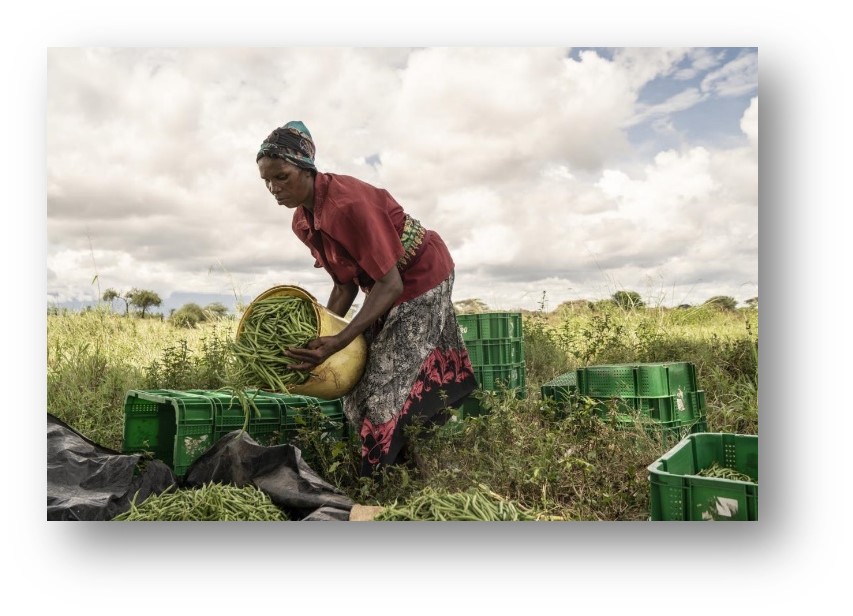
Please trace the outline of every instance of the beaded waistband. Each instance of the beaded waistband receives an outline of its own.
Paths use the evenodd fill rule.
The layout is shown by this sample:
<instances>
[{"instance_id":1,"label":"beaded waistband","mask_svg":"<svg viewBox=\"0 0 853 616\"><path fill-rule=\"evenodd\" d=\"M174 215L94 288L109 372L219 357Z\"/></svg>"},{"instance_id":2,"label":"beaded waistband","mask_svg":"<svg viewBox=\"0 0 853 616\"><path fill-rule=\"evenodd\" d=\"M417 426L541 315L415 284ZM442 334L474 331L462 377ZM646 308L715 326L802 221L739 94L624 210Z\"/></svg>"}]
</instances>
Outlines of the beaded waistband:
<instances>
[{"instance_id":1,"label":"beaded waistband","mask_svg":"<svg viewBox=\"0 0 853 616\"><path fill-rule=\"evenodd\" d=\"M404 249L404 253L397 263L397 266L400 271L404 271L413 261L419 253L424 244L425 236L427 232L420 222L407 214L405 219L403 231L400 238Z\"/></svg>"}]
</instances>

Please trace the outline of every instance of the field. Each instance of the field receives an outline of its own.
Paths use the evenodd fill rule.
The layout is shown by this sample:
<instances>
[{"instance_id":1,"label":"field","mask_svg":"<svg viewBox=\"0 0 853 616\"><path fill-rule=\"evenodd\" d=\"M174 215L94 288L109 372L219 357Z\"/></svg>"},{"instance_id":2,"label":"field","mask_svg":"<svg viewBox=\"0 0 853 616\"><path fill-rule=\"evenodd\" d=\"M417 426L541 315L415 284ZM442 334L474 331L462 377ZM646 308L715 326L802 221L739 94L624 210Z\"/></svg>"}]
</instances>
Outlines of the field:
<instances>
[{"instance_id":1,"label":"field","mask_svg":"<svg viewBox=\"0 0 853 616\"><path fill-rule=\"evenodd\" d=\"M386 505L404 502L425 489L456 493L478 485L545 520L646 520L649 515L648 465L672 446L639 427L618 430L613 422L599 419L581 400L566 412L540 397L540 386L561 373L587 365L633 362L686 361L696 365L698 384L706 393L708 430L713 432L758 433L758 308L726 310L709 305L684 308L641 308L626 310L608 302L567 304L551 312L523 312L523 322L528 398L522 400L496 393L481 393L482 403L491 407L489 414L462 422L460 429L425 432L418 448L419 465L389 468L380 482L358 478L358 442L326 442L306 427L294 441L311 467L361 505ZM222 386L236 320L225 318L192 329L180 328L156 318L139 319L97 309L79 313L50 313L47 318L47 410L90 439L112 449L121 450L124 394L130 389L215 389Z\"/></svg>"}]
</instances>

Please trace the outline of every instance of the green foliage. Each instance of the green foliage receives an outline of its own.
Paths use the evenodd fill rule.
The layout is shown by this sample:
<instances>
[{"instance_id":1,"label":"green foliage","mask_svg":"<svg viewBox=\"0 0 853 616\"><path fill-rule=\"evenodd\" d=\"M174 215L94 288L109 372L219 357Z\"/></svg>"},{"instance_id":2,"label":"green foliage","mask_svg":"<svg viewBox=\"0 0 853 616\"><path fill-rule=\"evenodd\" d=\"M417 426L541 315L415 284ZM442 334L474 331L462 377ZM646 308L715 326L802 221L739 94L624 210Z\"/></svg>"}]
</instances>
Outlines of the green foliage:
<instances>
[{"instance_id":1,"label":"green foliage","mask_svg":"<svg viewBox=\"0 0 853 616\"><path fill-rule=\"evenodd\" d=\"M712 306L720 310L732 311L736 310L737 302L734 298L727 296L714 296L706 301L704 305Z\"/></svg>"},{"instance_id":2,"label":"green foliage","mask_svg":"<svg viewBox=\"0 0 853 616\"><path fill-rule=\"evenodd\" d=\"M169 320L172 324L178 327L189 328L193 328L206 321L207 316L202 308L197 303L187 303L170 315Z\"/></svg>"},{"instance_id":3,"label":"green foliage","mask_svg":"<svg viewBox=\"0 0 853 616\"><path fill-rule=\"evenodd\" d=\"M171 314L168 321L175 326L182 328L196 328L201 324L226 318L228 314L228 308L219 302L214 302L203 308L195 303L189 303L185 304Z\"/></svg>"},{"instance_id":4,"label":"green foliage","mask_svg":"<svg viewBox=\"0 0 853 616\"><path fill-rule=\"evenodd\" d=\"M217 319L221 319L225 318L228 314L228 308L220 302L214 302L209 304L204 308L204 312L208 315L210 320Z\"/></svg>"},{"instance_id":5,"label":"green foliage","mask_svg":"<svg viewBox=\"0 0 853 616\"><path fill-rule=\"evenodd\" d=\"M359 483L360 456L361 448L360 439L352 429L347 429L347 438L340 440L330 437L329 431L336 432L346 428L341 423L331 420L323 414L322 409L310 406L304 409L304 413L297 415L295 435L288 441L301 450L303 460L313 469L325 469L324 479L341 488L346 487L351 488Z\"/></svg>"},{"instance_id":6,"label":"green foliage","mask_svg":"<svg viewBox=\"0 0 853 616\"><path fill-rule=\"evenodd\" d=\"M647 520L649 491L646 467L670 447L641 424L626 427L615 424L616 408L596 409L589 401L574 400L564 406L540 399L539 386L557 375L584 365L631 362L690 361L696 366L699 385L705 391L708 430L756 435L758 431L758 308L727 311L710 304L678 309L623 309L610 301L563 305L550 314L543 309L522 315L529 398L522 400L498 393L478 394L489 413L441 428L413 426L406 431L413 440L409 461L383 470L375 478L360 478L360 442L352 428L344 441L327 438L311 417L299 426L292 440L312 468L359 503L383 505L404 501L429 487L437 491L461 492L480 484L547 519L588 520ZM121 448L124 394L131 389L216 389L229 385L227 376L235 324L231 320L201 322L196 328L182 329L151 319L127 319L100 308L84 313L55 312L48 315L48 410L92 440L116 450Z\"/></svg>"},{"instance_id":7,"label":"green foliage","mask_svg":"<svg viewBox=\"0 0 853 616\"><path fill-rule=\"evenodd\" d=\"M95 442L114 449L120 448L123 426L123 406L125 393L138 385L142 373L141 369L115 349L113 338L117 333L116 320L123 320L102 309L96 309L82 313L62 313L49 316L47 382L47 411L70 425Z\"/></svg>"},{"instance_id":8,"label":"green foliage","mask_svg":"<svg viewBox=\"0 0 853 616\"><path fill-rule=\"evenodd\" d=\"M568 519L640 520L648 517L648 486L645 468L663 451L664 446L637 430L617 430L594 415L588 406L580 405L570 412L561 412L552 404L532 397L524 401L500 394L483 394L492 409L488 414L466 420L462 429L441 437L419 441L422 455L426 462L430 485L451 491L463 491L472 485L485 484L500 495L542 515Z\"/></svg>"},{"instance_id":9,"label":"green foliage","mask_svg":"<svg viewBox=\"0 0 853 616\"><path fill-rule=\"evenodd\" d=\"M614 293L611 297L612 302L623 309L629 310L644 307L645 303L639 293L635 291L629 291L621 290Z\"/></svg>"},{"instance_id":10,"label":"green foliage","mask_svg":"<svg viewBox=\"0 0 853 616\"><path fill-rule=\"evenodd\" d=\"M486 312L490 309L487 304L478 298L473 298L454 302L454 308L458 314L469 314Z\"/></svg>"},{"instance_id":11,"label":"green foliage","mask_svg":"<svg viewBox=\"0 0 853 616\"><path fill-rule=\"evenodd\" d=\"M112 302L117 299L121 300L125 306L125 314L129 315L129 308L130 304L129 299L129 292L120 293L113 288L109 288L103 293L102 300L112 305Z\"/></svg>"},{"instance_id":12,"label":"green foliage","mask_svg":"<svg viewBox=\"0 0 853 616\"><path fill-rule=\"evenodd\" d=\"M145 370L144 389L216 389L229 385L228 378L232 348L230 338L226 338L224 333L213 327L198 342L198 352L192 351L186 339L180 339L173 345L165 348L160 357L149 364Z\"/></svg>"},{"instance_id":13,"label":"green foliage","mask_svg":"<svg viewBox=\"0 0 853 616\"><path fill-rule=\"evenodd\" d=\"M149 290L133 288L127 295L128 301L130 305L138 308L142 317L145 317L146 310L152 307L158 307L162 304L162 300L156 292Z\"/></svg>"},{"instance_id":14,"label":"green foliage","mask_svg":"<svg viewBox=\"0 0 853 616\"><path fill-rule=\"evenodd\" d=\"M562 349L556 332L547 326L546 318L540 313L523 314L522 326L524 334L524 350L526 377L527 382L537 382L544 383L569 370L570 366L568 354Z\"/></svg>"}]
</instances>

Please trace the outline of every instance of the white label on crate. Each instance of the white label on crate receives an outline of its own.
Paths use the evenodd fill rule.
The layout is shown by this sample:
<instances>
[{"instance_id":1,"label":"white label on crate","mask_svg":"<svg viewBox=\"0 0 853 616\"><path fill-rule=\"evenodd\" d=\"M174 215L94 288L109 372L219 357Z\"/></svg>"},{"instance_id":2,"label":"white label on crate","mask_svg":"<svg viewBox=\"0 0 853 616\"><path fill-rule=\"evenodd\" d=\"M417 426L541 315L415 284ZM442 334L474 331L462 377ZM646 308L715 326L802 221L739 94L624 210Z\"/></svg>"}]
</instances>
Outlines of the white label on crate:
<instances>
[{"instance_id":1,"label":"white label on crate","mask_svg":"<svg viewBox=\"0 0 853 616\"><path fill-rule=\"evenodd\" d=\"M682 390L679 388L677 392L677 396L676 403L678 412L683 412L685 409L683 398L684 395Z\"/></svg>"},{"instance_id":2,"label":"white label on crate","mask_svg":"<svg viewBox=\"0 0 853 616\"><path fill-rule=\"evenodd\" d=\"M194 439L189 436L184 436L184 449L189 456L194 456L200 451L204 451L207 446L206 442L209 435L205 434Z\"/></svg>"},{"instance_id":3,"label":"white label on crate","mask_svg":"<svg viewBox=\"0 0 853 616\"><path fill-rule=\"evenodd\" d=\"M460 326L460 330L462 334L466 334L468 332L468 328L464 326Z\"/></svg>"},{"instance_id":4,"label":"white label on crate","mask_svg":"<svg viewBox=\"0 0 853 616\"><path fill-rule=\"evenodd\" d=\"M718 515L729 517L733 517L737 515L738 511L738 500L721 497L717 497L716 507Z\"/></svg>"}]
</instances>

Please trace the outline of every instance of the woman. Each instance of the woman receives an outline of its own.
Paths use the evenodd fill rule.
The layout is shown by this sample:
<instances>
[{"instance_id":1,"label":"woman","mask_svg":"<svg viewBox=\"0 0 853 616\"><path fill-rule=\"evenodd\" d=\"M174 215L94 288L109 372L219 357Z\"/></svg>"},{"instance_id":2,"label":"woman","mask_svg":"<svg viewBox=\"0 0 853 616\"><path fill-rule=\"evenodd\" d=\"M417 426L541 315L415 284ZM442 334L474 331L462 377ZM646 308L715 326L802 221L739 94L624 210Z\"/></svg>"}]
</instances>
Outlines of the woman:
<instances>
[{"instance_id":1,"label":"woman","mask_svg":"<svg viewBox=\"0 0 853 616\"><path fill-rule=\"evenodd\" d=\"M334 283L326 308L342 317L347 314L360 288L366 296L362 307L341 333L312 340L302 349L291 349L288 355L302 363L293 365L294 370L311 370L364 333L369 349L364 376L344 400L344 412L362 439L362 475L370 477L377 468L395 463L406 448L404 429L416 420L439 422L447 419L442 410L458 405L476 386L472 366L461 336L451 299L454 276L454 263L441 237L408 215L388 192L349 176L318 172L314 164L315 148L311 134L302 122L292 121L273 131L263 142L256 158L261 177L279 205L293 210L292 228L297 237L307 245L315 259L315 267L324 267Z\"/></svg>"}]
</instances>

